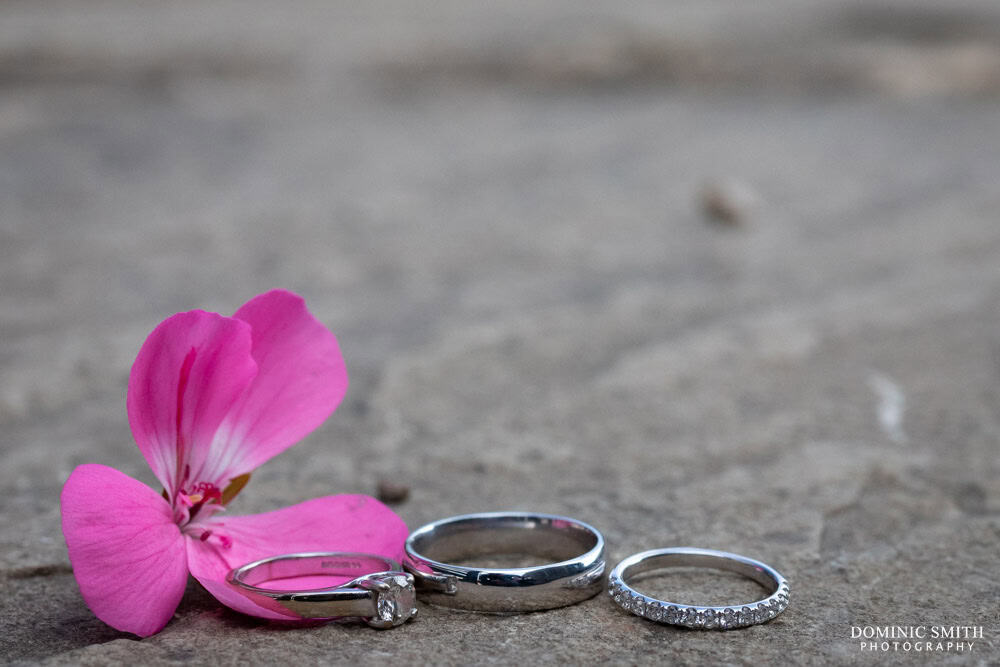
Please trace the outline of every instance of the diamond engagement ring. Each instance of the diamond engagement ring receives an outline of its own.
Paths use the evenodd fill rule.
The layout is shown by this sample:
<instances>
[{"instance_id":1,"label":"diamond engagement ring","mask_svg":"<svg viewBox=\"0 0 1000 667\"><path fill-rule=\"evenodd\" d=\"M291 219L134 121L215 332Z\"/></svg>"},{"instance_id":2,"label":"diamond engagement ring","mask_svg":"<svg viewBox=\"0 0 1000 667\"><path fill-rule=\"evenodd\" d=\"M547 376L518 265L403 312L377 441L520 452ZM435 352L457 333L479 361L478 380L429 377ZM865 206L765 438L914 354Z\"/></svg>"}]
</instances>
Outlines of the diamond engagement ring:
<instances>
[{"instance_id":1,"label":"diamond engagement ring","mask_svg":"<svg viewBox=\"0 0 1000 667\"><path fill-rule=\"evenodd\" d=\"M725 630L763 623L774 618L786 609L789 601L789 586L787 580L773 568L761 562L732 553L688 547L649 550L633 555L620 562L609 575L609 593L616 603L629 612L653 621L699 629L714 629ZM711 606L696 606L663 601L641 594L628 584L628 580L642 573L672 567L700 567L735 572L753 580L770 592L769 596L761 600L741 605Z\"/></svg>"},{"instance_id":2,"label":"diamond engagement ring","mask_svg":"<svg viewBox=\"0 0 1000 667\"><path fill-rule=\"evenodd\" d=\"M573 604L592 597L601 591L605 569L605 548L603 536L594 528L578 520L556 515L521 512L493 512L458 516L431 523L413 532L406 541L404 567L415 576L417 588L424 600L435 605L481 612L507 613L549 609ZM500 554L527 555L543 562L524 567L504 568L456 565L456 561L481 561Z\"/></svg>"},{"instance_id":3,"label":"diamond engagement ring","mask_svg":"<svg viewBox=\"0 0 1000 667\"><path fill-rule=\"evenodd\" d=\"M400 563L374 554L332 552L285 554L256 561L231 570L226 581L238 591L259 605L283 615L301 619L361 618L370 626L382 629L399 626L417 614L413 576L401 570ZM334 586L296 590L260 587L266 582L303 577L352 577L350 581Z\"/></svg>"}]
</instances>

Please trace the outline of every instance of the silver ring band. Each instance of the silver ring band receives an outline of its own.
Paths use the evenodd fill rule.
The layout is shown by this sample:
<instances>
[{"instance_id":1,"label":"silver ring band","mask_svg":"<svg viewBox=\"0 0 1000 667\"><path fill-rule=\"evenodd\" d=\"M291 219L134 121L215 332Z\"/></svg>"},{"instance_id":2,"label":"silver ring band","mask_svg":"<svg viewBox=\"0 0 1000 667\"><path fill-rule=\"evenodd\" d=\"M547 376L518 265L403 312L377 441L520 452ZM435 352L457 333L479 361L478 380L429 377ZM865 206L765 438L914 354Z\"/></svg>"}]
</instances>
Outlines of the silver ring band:
<instances>
[{"instance_id":1,"label":"silver ring band","mask_svg":"<svg viewBox=\"0 0 1000 667\"><path fill-rule=\"evenodd\" d=\"M594 528L578 520L556 515L520 512L496 512L457 516L430 523L413 532L406 541L404 567L415 576L418 592L425 601L435 605L474 611L504 613L549 609L573 604L592 597L602 590L605 567L605 546L603 536ZM498 554L525 554L555 561L546 564L514 568L499 568L454 565L450 563Z\"/></svg>"},{"instance_id":2,"label":"silver ring band","mask_svg":"<svg viewBox=\"0 0 1000 667\"><path fill-rule=\"evenodd\" d=\"M226 581L236 590L264 608L292 618L309 619L360 618L371 626L382 629L400 625L416 615L414 579L394 560L377 555L361 553L322 552L279 555L249 563L230 571ZM325 576L354 577L351 581L332 587L303 590L272 589L258 586L265 582L304 576Z\"/></svg>"},{"instance_id":3,"label":"silver ring band","mask_svg":"<svg viewBox=\"0 0 1000 667\"><path fill-rule=\"evenodd\" d=\"M689 547L650 550L633 555L618 563L609 576L609 595L625 610L653 621L699 629L718 629L723 630L749 626L769 621L785 610L789 600L789 584L780 573L764 563L732 553ZM770 595L764 599L743 605L709 606L686 605L660 600L641 594L628 584L629 579L646 572L671 567L702 567L734 572L752 579L769 591Z\"/></svg>"}]
</instances>

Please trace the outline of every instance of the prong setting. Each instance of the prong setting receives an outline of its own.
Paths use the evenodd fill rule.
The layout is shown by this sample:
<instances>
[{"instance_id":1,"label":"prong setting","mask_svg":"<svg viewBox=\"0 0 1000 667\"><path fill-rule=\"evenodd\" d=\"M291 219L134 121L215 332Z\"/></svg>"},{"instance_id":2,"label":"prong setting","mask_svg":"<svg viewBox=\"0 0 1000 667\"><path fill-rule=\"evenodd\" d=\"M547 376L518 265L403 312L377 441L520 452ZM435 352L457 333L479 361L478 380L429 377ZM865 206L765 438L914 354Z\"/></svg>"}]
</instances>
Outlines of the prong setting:
<instances>
[{"instance_id":1,"label":"prong setting","mask_svg":"<svg viewBox=\"0 0 1000 667\"><path fill-rule=\"evenodd\" d=\"M416 595L413 575L407 573L393 572L373 574L357 582L358 586L372 592L375 609L375 615L366 620L367 624L380 630L399 626L416 616L418 610L415 605Z\"/></svg>"}]
</instances>

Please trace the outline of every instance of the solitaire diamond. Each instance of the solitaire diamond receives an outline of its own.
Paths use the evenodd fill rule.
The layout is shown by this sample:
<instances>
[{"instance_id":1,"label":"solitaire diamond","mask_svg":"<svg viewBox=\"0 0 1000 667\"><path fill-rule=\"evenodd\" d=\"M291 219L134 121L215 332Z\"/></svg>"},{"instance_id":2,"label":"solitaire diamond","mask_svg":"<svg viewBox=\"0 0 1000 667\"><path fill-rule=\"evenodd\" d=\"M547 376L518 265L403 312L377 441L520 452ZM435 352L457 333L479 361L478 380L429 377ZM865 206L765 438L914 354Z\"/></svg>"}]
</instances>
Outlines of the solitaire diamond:
<instances>
[{"instance_id":1,"label":"solitaire diamond","mask_svg":"<svg viewBox=\"0 0 1000 667\"><path fill-rule=\"evenodd\" d=\"M360 583L361 587L371 590L374 597L376 615L367 620L368 624L374 627L382 629L394 627L401 625L417 614L417 610L415 604L416 598L413 575L398 573L380 573L367 578Z\"/></svg>"},{"instance_id":2,"label":"solitaire diamond","mask_svg":"<svg viewBox=\"0 0 1000 667\"><path fill-rule=\"evenodd\" d=\"M398 606L395 600L385 596L380 596L377 606L377 617L384 622L392 622L396 615Z\"/></svg>"}]
</instances>

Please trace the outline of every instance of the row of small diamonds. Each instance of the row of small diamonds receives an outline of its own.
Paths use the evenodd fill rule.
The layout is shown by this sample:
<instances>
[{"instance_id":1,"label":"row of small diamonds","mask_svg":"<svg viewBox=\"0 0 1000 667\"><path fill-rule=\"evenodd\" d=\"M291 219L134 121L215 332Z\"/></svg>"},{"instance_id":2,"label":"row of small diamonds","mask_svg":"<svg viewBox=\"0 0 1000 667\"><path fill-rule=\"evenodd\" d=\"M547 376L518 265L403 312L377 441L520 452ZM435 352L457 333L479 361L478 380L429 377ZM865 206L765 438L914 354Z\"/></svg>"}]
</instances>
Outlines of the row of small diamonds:
<instances>
[{"instance_id":1,"label":"row of small diamonds","mask_svg":"<svg viewBox=\"0 0 1000 667\"><path fill-rule=\"evenodd\" d=\"M728 629L748 626L771 620L787 608L789 597L789 588L787 582L782 581L778 591L762 601L745 605L711 608L703 608L680 605L666 604L639 594L616 580L609 589L609 593L616 603L626 610L654 621L702 629Z\"/></svg>"}]
</instances>

